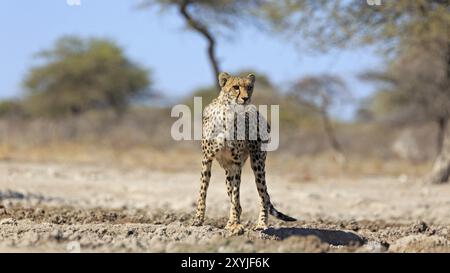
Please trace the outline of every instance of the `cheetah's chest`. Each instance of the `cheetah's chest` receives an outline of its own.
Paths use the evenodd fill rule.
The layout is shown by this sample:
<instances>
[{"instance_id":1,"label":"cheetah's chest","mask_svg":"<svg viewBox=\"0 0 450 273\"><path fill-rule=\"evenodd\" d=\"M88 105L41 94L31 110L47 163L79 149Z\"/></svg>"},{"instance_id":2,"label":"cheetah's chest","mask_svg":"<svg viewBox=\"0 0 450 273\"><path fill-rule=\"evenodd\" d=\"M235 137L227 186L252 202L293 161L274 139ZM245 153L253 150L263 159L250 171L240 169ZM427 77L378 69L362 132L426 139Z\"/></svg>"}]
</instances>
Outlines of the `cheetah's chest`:
<instances>
[{"instance_id":1,"label":"cheetah's chest","mask_svg":"<svg viewBox=\"0 0 450 273\"><path fill-rule=\"evenodd\" d=\"M245 162L248 157L248 151L247 147L243 141L233 141L227 144L214 155L216 159L223 168L227 168L231 167L235 164L241 165Z\"/></svg>"}]
</instances>

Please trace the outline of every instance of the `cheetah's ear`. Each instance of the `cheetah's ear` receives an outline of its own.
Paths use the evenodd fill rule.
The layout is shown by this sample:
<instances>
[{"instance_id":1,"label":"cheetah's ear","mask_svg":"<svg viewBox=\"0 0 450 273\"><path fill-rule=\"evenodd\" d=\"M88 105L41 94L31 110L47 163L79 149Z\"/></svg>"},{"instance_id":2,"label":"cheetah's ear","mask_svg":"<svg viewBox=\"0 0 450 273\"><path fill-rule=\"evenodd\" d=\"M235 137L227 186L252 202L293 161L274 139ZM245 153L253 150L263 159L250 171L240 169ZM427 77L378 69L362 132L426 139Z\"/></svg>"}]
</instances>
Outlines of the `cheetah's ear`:
<instances>
[{"instance_id":1,"label":"cheetah's ear","mask_svg":"<svg viewBox=\"0 0 450 273\"><path fill-rule=\"evenodd\" d=\"M255 81L255 75L251 73L252 74L247 75L247 78L251 80L253 84Z\"/></svg>"},{"instance_id":2,"label":"cheetah's ear","mask_svg":"<svg viewBox=\"0 0 450 273\"><path fill-rule=\"evenodd\" d=\"M223 72L219 74L218 78L220 87L226 86L225 85L227 81L230 77L229 73Z\"/></svg>"}]
</instances>

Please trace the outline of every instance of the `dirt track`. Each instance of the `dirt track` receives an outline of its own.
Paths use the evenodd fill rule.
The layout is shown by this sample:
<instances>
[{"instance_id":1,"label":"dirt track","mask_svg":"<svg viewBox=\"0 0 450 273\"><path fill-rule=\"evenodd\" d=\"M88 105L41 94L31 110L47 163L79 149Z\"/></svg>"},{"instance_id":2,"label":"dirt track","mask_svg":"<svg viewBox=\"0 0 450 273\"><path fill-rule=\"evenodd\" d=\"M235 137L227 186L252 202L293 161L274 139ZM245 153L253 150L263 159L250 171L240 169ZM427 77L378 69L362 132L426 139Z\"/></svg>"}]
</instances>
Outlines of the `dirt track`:
<instances>
[{"instance_id":1,"label":"dirt track","mask_svg":"<svg viewBox=\"0 0 450 273\"><path fill-rule=\"evenodd\" d=\"M241 196L243 211L243 221L248 231L242 236L230 236L222 229L227 219L229 203L225 190L223 173L217 168L213 169L213 175L207 201L207 220L203 227L193 227L189 225L197 196L199 172L166 172L135 168L66 164L2 162L0 169L0 251L99 251L168 252L185 251L298 252L321 252L352 251L373 252L450 251L450 185L430 186L407 178L369 177L354 179L333 179L304 182L278 175L269 175L268 182L272 199L278 209L300 220L287 224L270 218L271 229L261 232L250 231L252 224L256 221L258 205L257 192L251 175L247 168L243 176Z\"/></svg>"}]
</instances>

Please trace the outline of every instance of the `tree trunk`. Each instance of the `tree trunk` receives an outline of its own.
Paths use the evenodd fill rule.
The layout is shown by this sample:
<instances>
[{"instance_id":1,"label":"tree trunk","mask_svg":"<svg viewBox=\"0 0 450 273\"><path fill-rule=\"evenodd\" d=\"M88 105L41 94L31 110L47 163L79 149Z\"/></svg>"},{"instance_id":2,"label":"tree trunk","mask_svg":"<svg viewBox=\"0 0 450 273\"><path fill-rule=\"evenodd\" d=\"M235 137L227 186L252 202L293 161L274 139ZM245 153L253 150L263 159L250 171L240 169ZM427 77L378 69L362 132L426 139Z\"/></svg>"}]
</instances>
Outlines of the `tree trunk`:
<instances>
[{"instance_id":1,"label":"tree trunk","mask_svg":"<svg viewBox=\"0 0 450 273\"><path fill-rule=\"evenodd\" d=\"M442 183L448 182L450 174L450 126L448 126L448 116L447 120L443 126L444 130L442 134L442 148L440 153L434 163L433 168L430 175L429 182L437 184ZM450 42L447 47L446 66L446 72L447 80L444 87L450 92Z\"/></svg>"},{"instance_id":2,"label":"tree trunk","mask_svg":"<svg viewBox=\"0 0 450 273\"><path fill-rule=\"evenodd\" d=\"M219 64L217 58L215 50L216 50L216 42L213 36L207 27L202 24L194 19L191 15L188 10L188 6L191 4L191 0L183 0L179 7L179 12L186 21L189 26L195 30L200 34L207 40L208 44L207 54L213 71L213 79L220 93L220 86L217 78L220 72Z\"/></svg>"},{"instance_id":3,"label":"tree trunk","mask_svg":"<svg viewBox=\"0 0 450 273\"><path fill-rule=\"evenodd\" d=\"M443 183L448 182L450 174L450 126L447 126L444 135L443 147L441 152L434 163L432 172L430 178L430 183Z\"/></svg>"},{"instance_id":4,"label":"tree trunk","mask_svg":"<svg viewBox=\"0 0 450 273\"><path fill-rule=\"evenodd\" d=\"M325 110L321 111L322 121L325 133L334 153L337 161L342 165L345 165L346 161L342 148L335 135L335 133L332 125L327 112Z\"/></svg>"},{"instance_id":5,"label":"tree trunk","mask_svg":"<svg viewBox=\"0 0 450 273\"><path fill-rule=\"evenodd\" d=\"M448 117L442 117L437 120L438 127L437 140L437 155L439 156L442 152L446 129L448 124Z\"/></svg>"}]
</instances>

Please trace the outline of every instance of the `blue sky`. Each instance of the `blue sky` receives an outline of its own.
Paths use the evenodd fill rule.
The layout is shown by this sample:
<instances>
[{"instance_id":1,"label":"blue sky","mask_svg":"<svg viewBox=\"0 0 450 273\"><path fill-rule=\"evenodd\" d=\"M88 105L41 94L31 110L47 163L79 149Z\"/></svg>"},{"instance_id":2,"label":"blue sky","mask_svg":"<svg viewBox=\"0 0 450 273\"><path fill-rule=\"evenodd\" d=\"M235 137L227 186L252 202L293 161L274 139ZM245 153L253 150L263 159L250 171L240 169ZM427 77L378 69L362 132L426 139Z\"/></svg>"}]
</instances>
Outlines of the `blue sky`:
<instances>
[{"instance_id":1,"label":"blue sky","mask_svg":"<svg viewBox=\"0 0 450 273\"><path fill-rule=\"evenodd\" d=\"M206 44L201 36L185 29L183 21L172 11L161 13L157 9L144 11L135 9L140 0L81 0L81 6L69 6L66 0L43 0L37 1L15 0L1 0L0 21L1 48L0 53L0 98L16 97L23 92L21 82L27 71L36 61L33 54L52 45L55 40L64 35L79 35L85 37L95 36L113 39L125 49L126 54L134 60L151 69L156 88L172 97L177 96L186 96L196 88L212 84L212 77L205 51ZM218 54L223 70L231 72L249 68L268 74L277 85L284 86L295 79L307 74L324 73L334 73L340 75L346 79L356 99L364 97L372 92L373 87L356 79L356 75L362 71L378 67L381 63L381 59L369 49L346 51L337 51L325 54L303 52L279 37L258 32L258 29L248 28L235 34L236 38L230 43L224 39L219 39ZM349 118L354 110L351 106L336 110L344 118Z\"/></svg>"}]
</instances>

